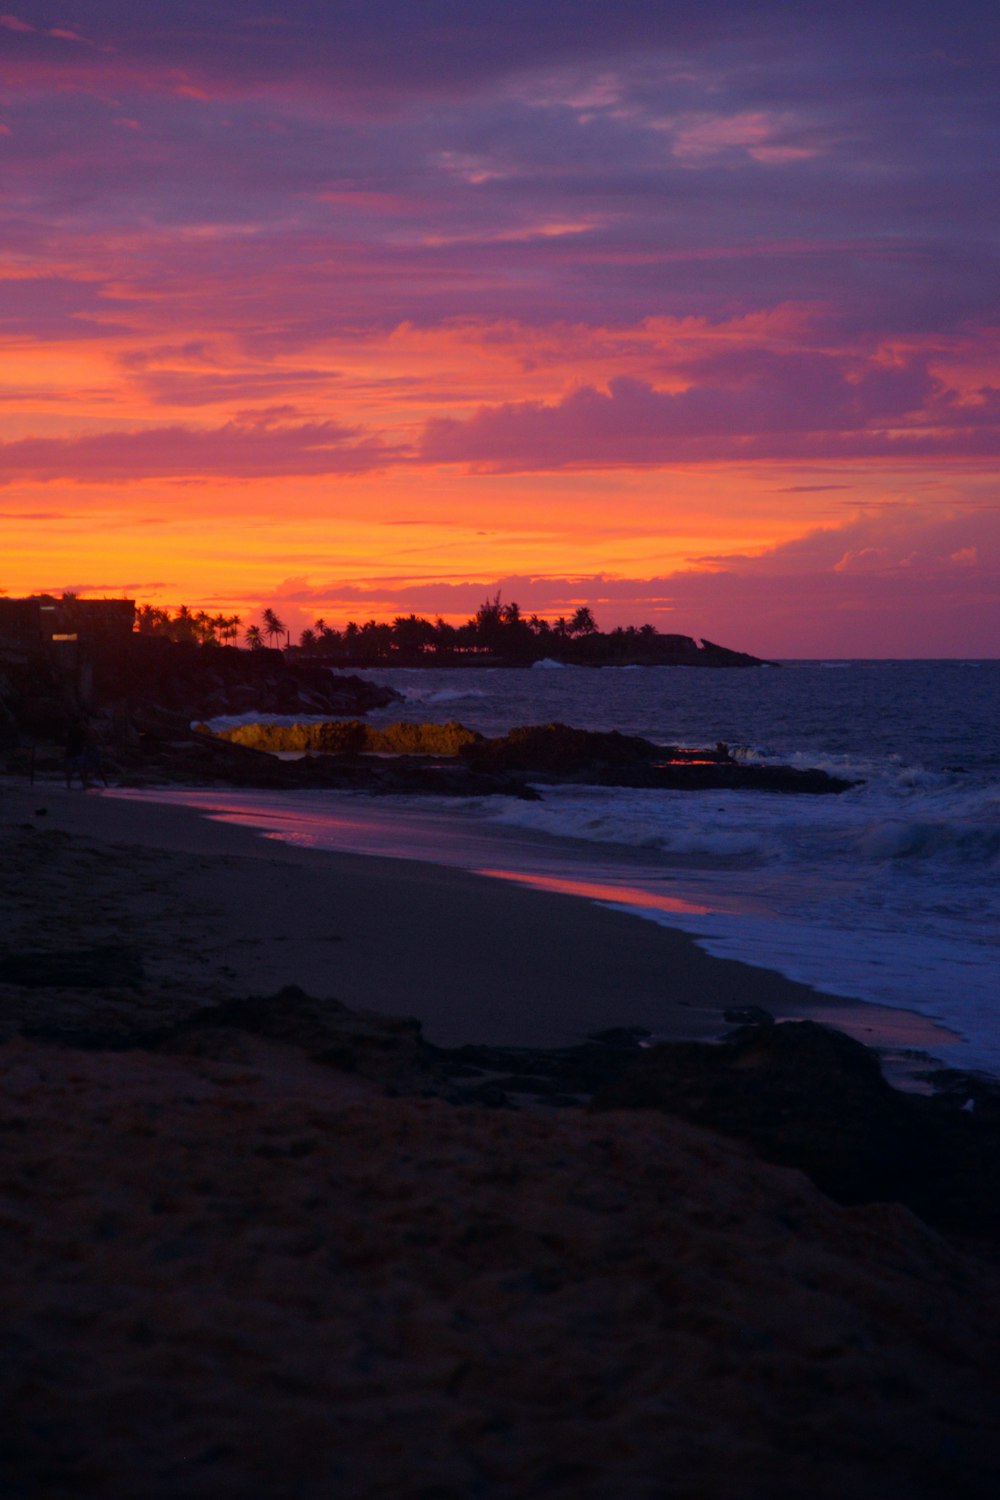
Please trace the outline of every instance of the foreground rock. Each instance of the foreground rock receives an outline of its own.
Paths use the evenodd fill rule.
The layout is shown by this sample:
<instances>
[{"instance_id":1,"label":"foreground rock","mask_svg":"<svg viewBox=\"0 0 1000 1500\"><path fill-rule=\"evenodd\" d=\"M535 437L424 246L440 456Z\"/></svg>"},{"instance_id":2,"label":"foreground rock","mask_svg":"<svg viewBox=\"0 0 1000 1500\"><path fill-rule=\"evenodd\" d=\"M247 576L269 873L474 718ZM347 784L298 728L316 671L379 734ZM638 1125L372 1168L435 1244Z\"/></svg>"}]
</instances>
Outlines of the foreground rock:
<instances>
[{"instance_id":1,"label":"foreground rock","mask_svg":"<svg viewBox=\"0 0 1000 1500\"><path fill-rule=\"evenodd\" d=\"M818 1187L841 1203L892 1201L904 1203L930 1223L953 1232L978 1236L1000 1249L1000 1086L968 1078L957 1088L955 1074L941 1069L939 1092L931 1097L896 1091L884 1080L876 1054L846 1035L808 1020L774 1025L764 1022L739 1029L725 1044L670 1043L641 1052L632 1066L597 1090L592 1103L596 1110L655 1109L707 1126L748 1142L768 1160L805 1171Z\"/></svg>"},{"instance_id":2,"label":"foreground rock","mask_svg":"<svg viewBox=\"0 0 1000 1500\"><path fill-rule=\"evenodd\" d=\"M802 1500L991 1500L1000 1482L1000 1445L993 1388L999 1352L997 1274L891 1206L840 1209L801 1177L763 1164L738 1145L663 1117L456 1109L436 1099L388 1098L277 1043L251 1038L232 1060L167 1052L90 1053L17 1041L0 1050L0 1223L5 1341L0 1383L6 1436L0 1451L0 1491L14 1500L147 1499L389 1500L662 1500Z\"/></svg>"},{"instance_id":3,"label":"foreground rock","mask_svg":"<svg viewBox=\"0 0 1000 1500\"><path fill-rule=\"evenodd\" d=\"M643 1033L625 1027L561 1050L485 1047L437 1048L424 1040L418 1020L351 1011L333 999L317 999L291 987L275 995L192 1007L172 1024L136 1027L126 1006L96 1024L32 1023L30 1008L13 1030L49 1044L110 1051L147 1050L227 1057L237 1037L251 1035L295 1046L317 1061L402 1093L440 1096L452 1102L514 1108L530 1100L565 1107L589 1103L594 1111L655 1109L745 1141L770 1162L801 1169L827 1195L844 1204L889 1201L905 1204L931 1225L1000 1248L1000 1088L981 1082L976 1109L968 1111L943 1071L941 1093L931 1097L901 1092L885 1082L876 1053L838 1031L810 1021L744 1026L721 1044L671 1042L648 1047ZM49 954L42 977L66 985L65 960ZM12 972L13 957L0 958L0 983L25 983ZM116 966L124 974L132 972L127 952Z\"/></svg>"}]
</instances>

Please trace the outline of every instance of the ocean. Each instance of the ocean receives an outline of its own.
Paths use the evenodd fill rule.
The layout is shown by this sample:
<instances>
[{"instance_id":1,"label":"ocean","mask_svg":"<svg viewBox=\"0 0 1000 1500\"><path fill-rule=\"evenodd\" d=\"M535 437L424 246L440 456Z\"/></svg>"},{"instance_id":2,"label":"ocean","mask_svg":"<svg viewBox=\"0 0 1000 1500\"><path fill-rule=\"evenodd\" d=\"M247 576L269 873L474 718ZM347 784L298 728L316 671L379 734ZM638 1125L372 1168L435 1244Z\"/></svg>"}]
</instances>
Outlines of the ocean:
<instances>
[{"instance_id":1,"label":"ocean","mask_svg":"<svg viewBox=\"0 0 1000 1500\"><path fill-rule=\"evenodd\" d=\"M562 667L386 670L363 674L402 692L405 701L371 715L370 722L454 719L491 736L517 725L558 721L583 728L616 729L667 744L712 745L721 740L746 759L822 768L860 782L841 796L813 796L740 791L672 792L589 787L543 788L540 803L504 798L381 799L350 793L172 793L222 816L296 843L440 862L580 894L689 931L708 952L774 969L825 992L916 1011L944 1022L963 1039L946 1050L949 1065L1000 1072L1000 661L827 661L745 670Z\"/></svg>"}]
</instances>

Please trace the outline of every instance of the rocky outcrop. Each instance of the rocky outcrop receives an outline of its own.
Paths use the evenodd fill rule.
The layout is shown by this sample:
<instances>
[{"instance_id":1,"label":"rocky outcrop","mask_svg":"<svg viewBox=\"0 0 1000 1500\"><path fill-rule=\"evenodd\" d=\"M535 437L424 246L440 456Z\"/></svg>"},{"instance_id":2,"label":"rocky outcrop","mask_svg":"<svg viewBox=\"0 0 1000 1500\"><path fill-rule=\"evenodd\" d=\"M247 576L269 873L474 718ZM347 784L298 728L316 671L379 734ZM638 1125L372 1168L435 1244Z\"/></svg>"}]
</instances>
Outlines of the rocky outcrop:
<instances>
[{"instance_id":1,"label":"rocky outcrop","mask_svg":"<svg viewBox=\"0 0 1000 1500\"><path fill-rule=\"evenodd\" d=\"M670 790L745 789L817 794L842 792L855 784L817 770L746 763L733 759L725 745L695 750L654 744L646 739L609 732L590 732L555 723L514 729L505 736L473 743L460 751L463 762L480 771L521 776L535 783L564 782Z\"/></svg>"},{"instance_id":2,"label":"rocky outcrop","mask_svg":"<svg viewBox=\"0 0 1000 1500\"><path fill-rule=\"evenodd\" d=\"M557 723L517 728L498 738L485 738L455 722L440 725L403 722L379 729L353 721L309 724L251 724L200 737L205 743L242 750L258 757L254 764L201 749L202 764L224 781L228 767L238 784L351 786L376 791L430 792L470 796L492 793L536 797L535 785L571 783L673 790L744 789L816 794L841 792L853 784L817 770L741 763L731 757L725 744L698 750L658 745L637 736L581 730ZM278 751L312 751L308 759L292 764L275 762L268 754ZM198 747L189 744L185 750L185 775L191 776ZM375 762L374 755L398 755L396 763Z\"/></svg>"},{"instance_id":3,"label":"rocky outcrop","mask_svg":"<svg viewBox=\"0 0 1000 1500\"><path fill-rule=\"evenodd\" d=\"M280 650L243 651L233 647L183 645L155 637L135 636L126 649L96 663L94 686L99 702L125 700L129 707L140 712L150 706L184 715L187 720L242 713L331 715L362 714L399 698L393 690L352 675L338 676L326 668L302 662L289 663Z\"/></svg>"},{"instance_id":4,"label":"rocky outcrop","mask_svg":"<svg viewBox=\"0 0 1000 1500\"><path fill-rule=\"evenodd\" d=\"M495 772L526 771L556 774L563 777L599 766L608 768L639 765L664 755L664 748L642 738L624 735L616 731L604 732L582 730L558 723L544 725L517 727L504 736L480 741L463 749L462 756L467 764Z\"/></svg>"},{"instance_id":5,"label":"rocky outcrop","mask_svg":"<svg viewBox=\"0 0 1000 1500\"><path fill-rule=\"evenodd\" d=\"M202 731L192 731L176 723L148 723L135 744L115 745L105 757L107 773L125 786L147 786L178 783L190 786L212 785L283 790L324 788L367 792L472 796L503 794L534 800L538 797L525 780L501 777L467 767L455 756L359 754L352 750L336 754L308 754L292 760ZM36 757L38 771L61 769L61 753L53 752L47 760L40 754ZM28 767L8 757L10 767L23 771Z\"/></svg>"},{"instance_id":6,"label":"rocky outcrop","mask_svg":"<svg viewBox=\"0 0 1000 1500\"><path fill-rule=\"evenodd\" d=\"M138 769L153 751L162 756L168 745L184 746L192 719L250 713L357 717L400 698L394 690L353 675L337 675L315 664L289 663L279 650L241 651L230 647L181 645L164 639L135 636L124 641L93 641L79 661L60 662L46 649L0 651L0 748L9 755L9 771L61 769L63 743L70 724L86 715L114 766Z\"/></svg>"}]
</instances>

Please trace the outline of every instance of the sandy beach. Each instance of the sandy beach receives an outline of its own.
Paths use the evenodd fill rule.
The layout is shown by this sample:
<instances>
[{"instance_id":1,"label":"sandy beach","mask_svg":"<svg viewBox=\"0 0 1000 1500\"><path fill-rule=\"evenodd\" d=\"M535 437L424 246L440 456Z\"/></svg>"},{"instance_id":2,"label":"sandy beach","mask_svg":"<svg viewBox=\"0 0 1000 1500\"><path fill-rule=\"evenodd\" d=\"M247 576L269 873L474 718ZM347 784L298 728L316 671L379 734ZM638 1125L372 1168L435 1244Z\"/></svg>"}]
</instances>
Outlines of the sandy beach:
<instances>
[{"instance_id":1,"label":"sandy beach","mask_svg":"<svg viewBox=\"0 0 1000 1500\"><path fill-rule=\"evenodd\" d=\"M274 1037L211 1030L158 1048L129 1042L211 1007L293 986L353 1008L419 1018L430 1041L564 1047L595 1029L625 1022L690 1039L715 1038L726 1006L760 1004L778 1016L815 1014L890 1045L931 1045L934 1027L901 1013L826 1001L772 973L706 957L686 935L580 901L433 866L296 849L171 808L11 781L0 786L2 881L0 1016L0 1237L5 1275L0 1492L11 1497L258 1496L607 1497L989 1496L1000 1481L1000 1413L993 1393L1000 1338L997 1262L944 1237L897 1203L840 1207L798 1172L761 1162L747 1146L651 1110L484 1109L424 1096L377 1060L352 1072Z\"/></svg>"},{"instance_id":2,"label":"sandy beach","mask_svg":"<svg viewBox=\"0 0 1000 1500\"><path fill-rule=\"evenodd\" d=\"M731 1007L762 1005L776 1016L814 1016L886 1049L948 1047L948 1029L914 1013L822 995L775 972L709 956L686 934L580 899L422 862L321 851L267 839L250 829L205 818L182 806L10 781L0 801L0 823L40 836L79 838L74 865L28 849L23 862L25 880L4 920L24 925L38 943L63 943L58 931L69 922L81 942L140 929L145 964L153 977L162 964L167 988L180 980L209 1000L300 985L306 992L392 1015L418 1015L428 1039L446 1047L472 1042L545 1047L565 1045L603 1028L632 1024L672 1038L715 1038L726 1029L722 1012Z\"/></svg>"}]
</instances>

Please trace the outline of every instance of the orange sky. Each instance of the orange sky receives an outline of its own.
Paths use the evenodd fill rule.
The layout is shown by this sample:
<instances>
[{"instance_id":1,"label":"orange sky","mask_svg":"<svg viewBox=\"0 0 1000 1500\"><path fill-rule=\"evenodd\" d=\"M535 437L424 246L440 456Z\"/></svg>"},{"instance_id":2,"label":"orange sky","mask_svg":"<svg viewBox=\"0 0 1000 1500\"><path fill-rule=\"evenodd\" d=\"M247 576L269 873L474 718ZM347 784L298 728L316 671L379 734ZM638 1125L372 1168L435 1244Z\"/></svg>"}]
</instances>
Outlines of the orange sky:
<instances>
[{"instance_id":1,"label":"orange sky","mask_svg":"<svg viewBox=\"0 0 1000 1500\"><path fill-rule=\"evenodd\" d=\"M159 28L138 29L130 10L110 1L89 7L87 28L58 25L40 3L0 17L0 159L5 185L0 211L0 589L9 594L68 588L245 615L272 604L293 627L415 612L464 620L493 591L552 618L586 601L603 627L647 621L768 655L996 655L1000 649L1000 524L995 479L1000 427L992 259L982 232L993 119L983 108L975 29L958 9L947 40L963 71L934 60L941 18L916 6L909 52L894 52L895 94L862 45L893 40L891 7L829 30L788 30L767 5L734 56L722 0L673 30L626 3L612 28L602 9L583 0L574 36L517 3L504 7L502 56L492 0L462 37L388 0L348 23L303 0L255 31L238 4L221 4L218 32L199 29L197 6L155 4ZM411 34L411 52L383 59L372 43L389 19ZM854 93L848 110L838 80L850 64Z\"/></svg>"}]
</instances>

